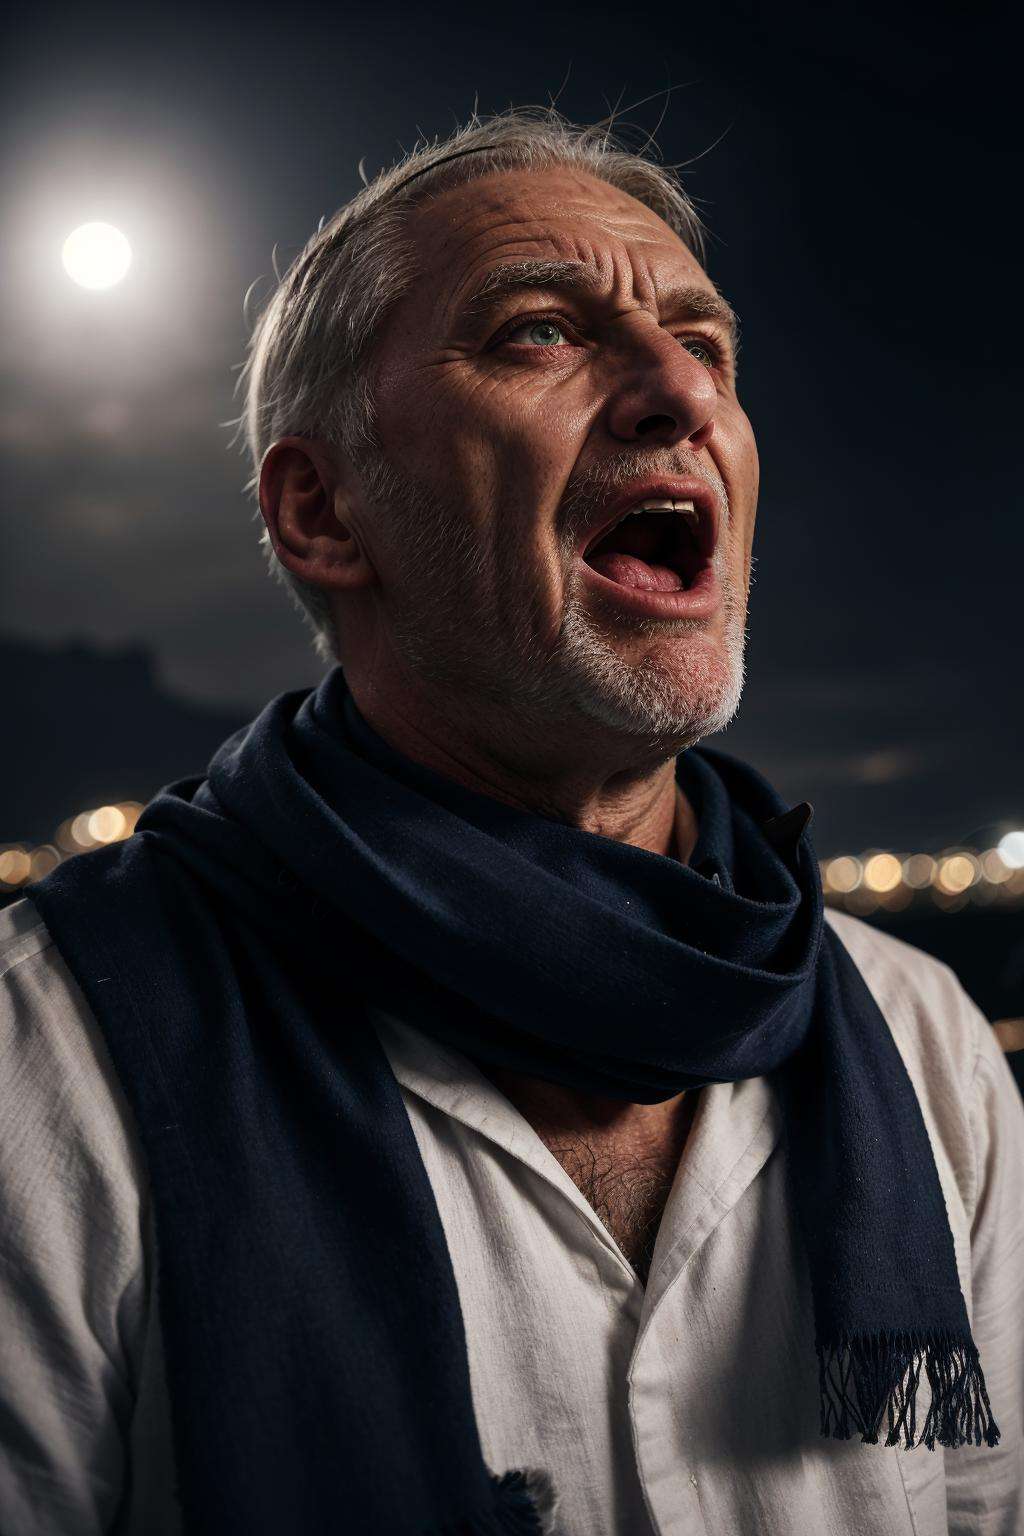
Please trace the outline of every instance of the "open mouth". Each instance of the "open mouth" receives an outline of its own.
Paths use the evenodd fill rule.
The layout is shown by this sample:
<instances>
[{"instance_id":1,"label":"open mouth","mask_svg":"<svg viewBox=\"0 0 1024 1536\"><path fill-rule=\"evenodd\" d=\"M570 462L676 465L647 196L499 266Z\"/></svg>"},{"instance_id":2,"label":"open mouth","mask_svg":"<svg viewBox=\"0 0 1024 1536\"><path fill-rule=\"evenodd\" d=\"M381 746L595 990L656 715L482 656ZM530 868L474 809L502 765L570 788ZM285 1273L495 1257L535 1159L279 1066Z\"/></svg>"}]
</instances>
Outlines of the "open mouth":
<instances>
[{"instance_id":1,"label":"open mouth","mask_svg":"<svg viewBox=\"0 0 1024 1536\"><path fill-rule=\"evenodd\" d=\"M651 592L684 592L694 588L711 565L714 537L709 521L692 501L649 498L626 510L610 529L598 535L583 552L584 561L602 576L620 586Z\"/></svg>"}]
</instances>

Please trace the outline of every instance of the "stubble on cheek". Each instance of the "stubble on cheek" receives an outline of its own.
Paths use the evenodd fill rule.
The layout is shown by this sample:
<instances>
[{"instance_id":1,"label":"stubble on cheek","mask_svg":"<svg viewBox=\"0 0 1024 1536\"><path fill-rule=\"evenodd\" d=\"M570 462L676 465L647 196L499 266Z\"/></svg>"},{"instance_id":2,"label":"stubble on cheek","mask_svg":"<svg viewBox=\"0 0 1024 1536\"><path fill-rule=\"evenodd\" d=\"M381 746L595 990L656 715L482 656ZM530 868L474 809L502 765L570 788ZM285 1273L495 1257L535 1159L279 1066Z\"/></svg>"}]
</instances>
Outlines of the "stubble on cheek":
<instances>
[{"instance_id":1,"label":"stubble on cheek","mask_svg":"<svg viewBox=\"0 0 1024 1536\"><path fill-rule=\"evenodd\" d=\"M585 585L578 553L579 520L555 529L553 512L544 509L542 488L518 484L509 473L491 498L486 518L476 493L470 506L457 492L466 471L436 478L437 490L381 462L375 469L373 491L395 580L390 621L396 649L412 672L437 687L498 703L538 722L583 716L632 733L690 740L722 727L735 708L741 687L745 604L737 590L730 541L735 532L728 522L716 562L723 589L723 610L711 631L701 620L670 624L602 615ZM492 458L480 479L501 480Z\"/></svg>"}]
</instances>

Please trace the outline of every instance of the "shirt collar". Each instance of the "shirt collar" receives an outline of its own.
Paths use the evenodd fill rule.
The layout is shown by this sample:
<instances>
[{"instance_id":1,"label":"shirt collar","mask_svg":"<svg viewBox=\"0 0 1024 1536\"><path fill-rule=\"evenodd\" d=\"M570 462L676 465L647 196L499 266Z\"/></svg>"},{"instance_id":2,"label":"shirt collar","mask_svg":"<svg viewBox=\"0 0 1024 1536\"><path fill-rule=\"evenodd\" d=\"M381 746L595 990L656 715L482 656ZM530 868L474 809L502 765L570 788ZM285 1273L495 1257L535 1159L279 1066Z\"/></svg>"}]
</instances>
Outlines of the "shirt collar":
<instances>
[{"instance_id":1,"label":"shirt collar","mask_svg":"<svg viewBox=\"0 0 1024 1536\"><path fill-rule=\"evenodd\" d=\"M706 1085L668 1201L647 1289L646 1307L654 1306L683 1266L733 1207L767 1161L781 1134L781 1116L777 1100L766 1077ZM613 1252L632 1276L633 1272L586 1199L526 1119L468 1058L382 1010L371 1010L372 1020L399 1085L491 1141L557 1188L581 1213L602 1243Z\"/></svg>"}]
</instances>

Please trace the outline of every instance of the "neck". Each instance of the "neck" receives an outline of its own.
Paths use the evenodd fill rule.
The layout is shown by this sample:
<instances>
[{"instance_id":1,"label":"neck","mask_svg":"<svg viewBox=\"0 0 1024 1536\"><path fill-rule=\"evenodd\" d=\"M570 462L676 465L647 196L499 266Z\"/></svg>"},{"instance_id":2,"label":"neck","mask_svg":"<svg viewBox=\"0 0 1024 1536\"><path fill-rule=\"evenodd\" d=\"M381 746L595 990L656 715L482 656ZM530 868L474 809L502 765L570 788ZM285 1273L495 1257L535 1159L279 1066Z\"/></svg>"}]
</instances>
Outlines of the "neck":
<instances>
[{"instance_id":1,"label":"neck","mask_svg":"<svg viewBox=\"0 0 1024 1536\"><path fill-rule=\"evenodd\" d=\"M605 837L688 863L697 840L697 818L675 777L675 757L643 767L611 767L600 773L578 765L560 766L550 740L530 759L528 731L503 724L486 743L465 728L469 711L449 712L432 704L420 693L413 701L376 686L364 687L359 676L346 676L351 695L363 718L395 751L473 791ZM523 1074L478 1063L485 1075L510 1099L556 1155L567 1135L616 1149L614 1156L657 1156L659 1150L677 1158L688 1127L693 1095L679 1094L660 1104L633 1104L579 1092Z\"/></svg>"},{"instance_id":2,"label":"neck","mask_svg":"<svg viewBox=\"0 0 1024 1536\"><path fill-rule=\"evenodd\" d=\"M676 781L674 758L630 767L560 762L550 740L531 763L528 734L505 727L497 739L481 740L461 720L458 726L446 712L434 711L424 699L397 701L378 689L364 690L354 678L349 684L353 700L366 721L395 751L473 791L594 834L688 863L697 839L697 821L692 807Z\"/></svg>"}]
</instances>

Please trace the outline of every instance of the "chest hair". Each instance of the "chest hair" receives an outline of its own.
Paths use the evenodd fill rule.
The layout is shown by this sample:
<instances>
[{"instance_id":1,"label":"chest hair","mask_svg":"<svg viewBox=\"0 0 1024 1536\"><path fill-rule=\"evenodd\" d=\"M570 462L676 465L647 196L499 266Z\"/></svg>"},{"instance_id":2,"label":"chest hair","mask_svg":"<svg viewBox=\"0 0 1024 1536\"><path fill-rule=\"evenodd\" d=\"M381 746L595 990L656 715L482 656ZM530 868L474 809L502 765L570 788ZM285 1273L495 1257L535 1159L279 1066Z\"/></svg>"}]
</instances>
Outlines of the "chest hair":
<instances>
[{"instance_id":1,"label":"chest hair","mask_svg":"<svg viewBox=\"0 0 1024 1536\"><path fill-rule=\"evenodd\" d=\"M654 1153L641 1152L578 1135L550 1137L541 1133L546 1145L572 1179L644 1284L648 1279L658 1232L682 1149L673 1137L673 1144Z\"/></svg>"}]
</instances>

